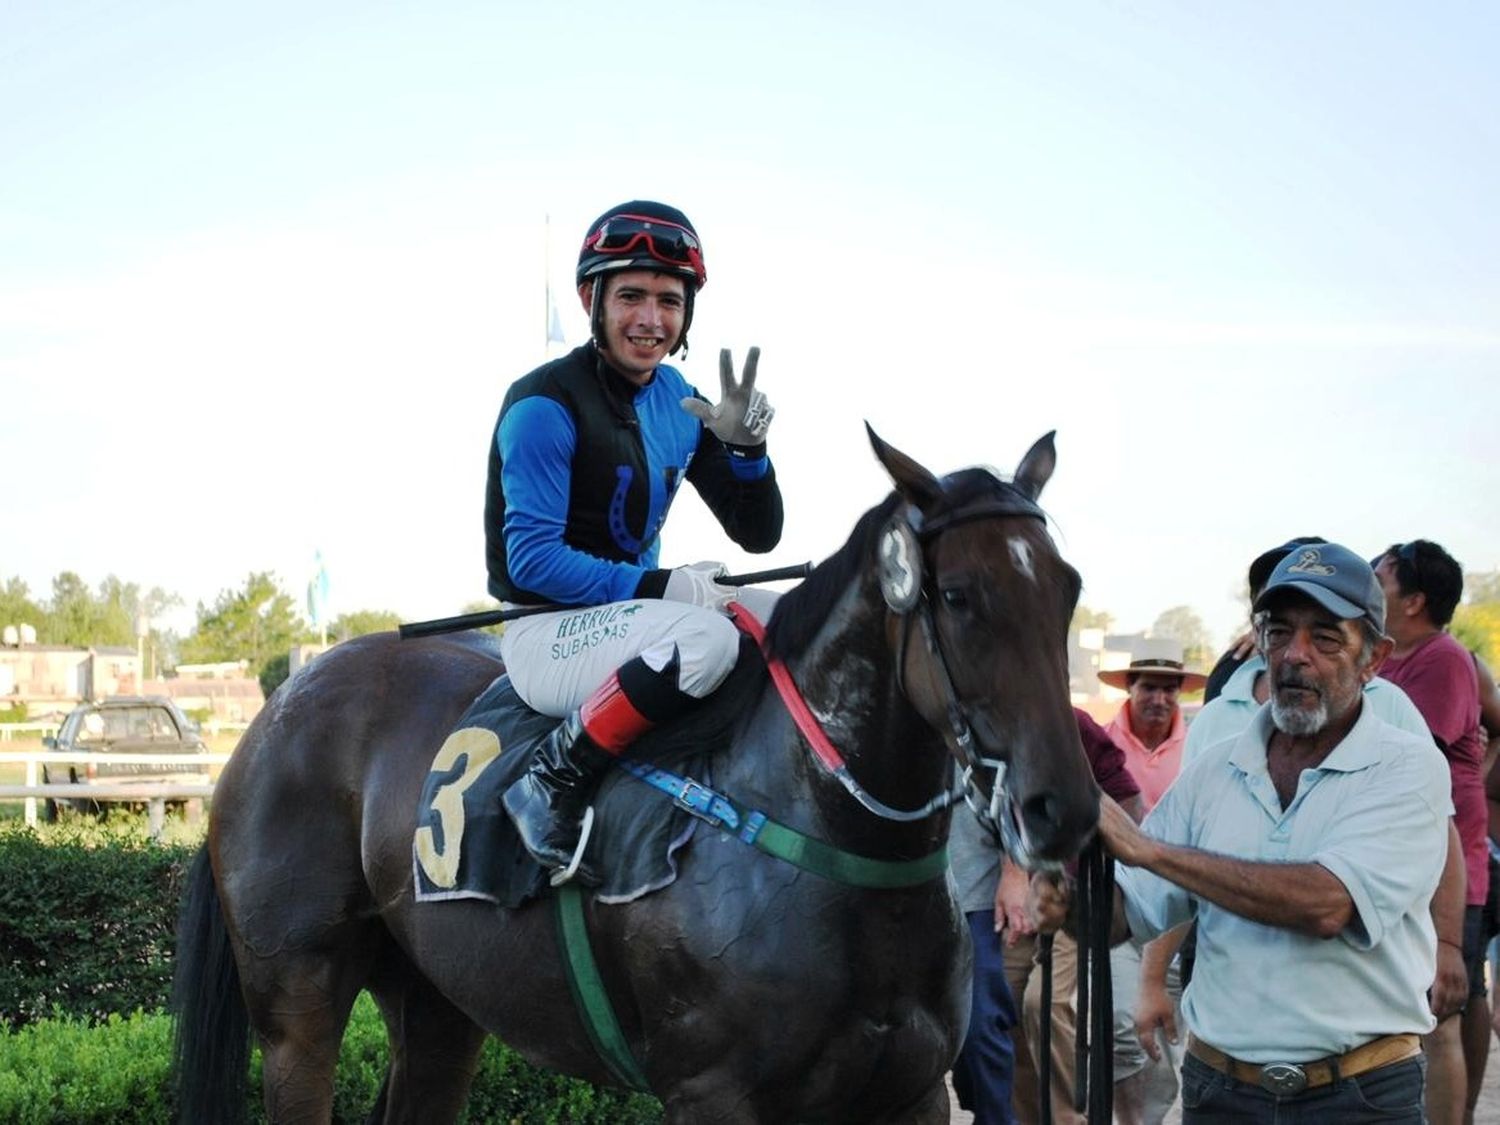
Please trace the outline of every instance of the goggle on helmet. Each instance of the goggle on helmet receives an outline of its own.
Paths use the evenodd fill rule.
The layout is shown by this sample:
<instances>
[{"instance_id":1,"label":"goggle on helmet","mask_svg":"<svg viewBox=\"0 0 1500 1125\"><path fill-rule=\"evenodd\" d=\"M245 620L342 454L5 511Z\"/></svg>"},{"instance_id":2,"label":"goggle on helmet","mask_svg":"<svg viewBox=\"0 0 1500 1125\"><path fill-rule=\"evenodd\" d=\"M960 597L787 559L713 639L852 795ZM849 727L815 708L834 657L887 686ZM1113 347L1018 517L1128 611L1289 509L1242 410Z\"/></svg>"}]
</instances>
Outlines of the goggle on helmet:
<instances>
[{"instance_id":1,"label":"goggle on helmet","mask_svg":"<svg viewBox=\"0 0 1500 1125\"><path fill-rule=\"evenodd\" d=\"M602 273L628 269L649 269L682 277L696 291L706 283L706 274L701 245L695 231L680 212L658 205L627 204L603 216L591 229L581 248L577 271L577 284ZM670 211L681 217L681 221L643 212L649 208Z\"/></svg>"}]
</instances>

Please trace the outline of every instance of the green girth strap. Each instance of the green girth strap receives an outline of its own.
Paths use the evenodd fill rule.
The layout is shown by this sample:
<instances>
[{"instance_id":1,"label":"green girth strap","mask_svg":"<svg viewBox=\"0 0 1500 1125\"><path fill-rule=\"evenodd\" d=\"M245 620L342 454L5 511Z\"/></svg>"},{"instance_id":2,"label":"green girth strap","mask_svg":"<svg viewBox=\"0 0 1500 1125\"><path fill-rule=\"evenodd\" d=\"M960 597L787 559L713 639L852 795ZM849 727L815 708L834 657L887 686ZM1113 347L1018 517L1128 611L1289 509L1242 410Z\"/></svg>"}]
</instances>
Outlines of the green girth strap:
<instances>
[{"instance_id":1,"label":"green girth strap","mask_svg":"<svg viewBox=\"0 0 1500 1125\"><path fill-rule=\"evenodd\" d=\"M555 897L559 946L573 998L595 1050L617 1082L630 1089L649 1093L649 1086L633 1057L607 994L593 954L583 913L582 892L576 885L566 884L557 889Z\"/></svg>"},{"instance_id":2,"label":"green girth strap","mask_svg":"<svg viewBox=\"0 0 1500 1125\"><path fill-rule=\"evenodd\" d=\"M814 874L842 884L871 889L890 889L914 886L942 876L948 865L948 853L946 845L918 859L901 861L871 859L841 850L756 813L742 814L743 827L740 837L766 853Z\"/></svg>"}]
</instances>

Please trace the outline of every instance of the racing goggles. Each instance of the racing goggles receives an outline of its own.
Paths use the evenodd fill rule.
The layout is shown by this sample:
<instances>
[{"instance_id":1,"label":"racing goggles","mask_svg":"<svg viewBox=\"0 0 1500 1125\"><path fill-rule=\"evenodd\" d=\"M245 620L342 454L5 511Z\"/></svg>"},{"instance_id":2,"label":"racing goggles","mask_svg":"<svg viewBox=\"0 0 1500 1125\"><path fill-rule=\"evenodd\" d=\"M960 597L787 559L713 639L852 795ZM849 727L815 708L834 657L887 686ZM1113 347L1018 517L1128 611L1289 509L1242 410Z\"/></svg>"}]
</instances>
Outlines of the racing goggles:
<instances>
[{"instance_id":1,"label":"racing goggles","mask_svg":"<svg viewBox=\"0 0 1500 1125\"><path fill-rule=\"evenodd\" d=\"M691 273L700 289L707 279L700 244L696 236L685 227L662 219L628 214L610 217L585 239L584 248L586 252L609 255L630 255L642 250L657 262Z\"/></svg>"}]
</instances>

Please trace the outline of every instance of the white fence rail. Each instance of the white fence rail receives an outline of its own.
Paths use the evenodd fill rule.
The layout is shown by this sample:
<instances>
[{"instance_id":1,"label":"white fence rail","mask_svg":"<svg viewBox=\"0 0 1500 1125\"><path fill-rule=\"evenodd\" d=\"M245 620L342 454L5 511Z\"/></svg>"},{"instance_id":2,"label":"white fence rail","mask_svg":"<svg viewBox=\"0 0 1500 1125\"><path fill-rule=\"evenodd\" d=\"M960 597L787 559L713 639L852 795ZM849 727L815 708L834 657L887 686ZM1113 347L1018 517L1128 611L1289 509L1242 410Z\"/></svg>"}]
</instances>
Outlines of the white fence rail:
<instances>
[{"instance_id":1,"label":"white fence rail","mask_svg":"<svg viewBox=\"0 0 1500 1125\"><path fill-rule=\"evenodd\" d=\"M0 743L12 741L17 738L39 739L49 736L55 736L61 724L56 721L38 721L36 722L14 722L0 723ZM250 724L245 721L209 719L200 724L204 735L215 736L226 733L243 733Z\"/></svg>"},{"instance_id":2,"label":"white fence rail","mask_svg":"<svg viewBox=\"0 0 1500 1125\"><path fill-rule=\"evenodd\" d=\"M0 724L0 742L11 742L15 736L40 739L49 736L55 736L60 724L56 722L8 722Z\"/></svg>"},{"instance_id":3,"label":"white fence rail","mask_svg":"<svg viewBox=\"0 0 1500 1125\"><path fill-rule=\"evenodd\" d=\"M138 782L127 778L89 783L39 783L40 764L84 763L119 765L202 766L206 774L208 766L225 764L231 756L226 753L176 754L59 752L44 750L0 751L0 763L19 762L25 764L25 783L21 785L0 785L0 800L24 800L26 825L37 824L37 799L147 802L152 835L159 835L163 825L166 801L210 798L214 788L212 782Z\"/></svg>"}]
</instances>

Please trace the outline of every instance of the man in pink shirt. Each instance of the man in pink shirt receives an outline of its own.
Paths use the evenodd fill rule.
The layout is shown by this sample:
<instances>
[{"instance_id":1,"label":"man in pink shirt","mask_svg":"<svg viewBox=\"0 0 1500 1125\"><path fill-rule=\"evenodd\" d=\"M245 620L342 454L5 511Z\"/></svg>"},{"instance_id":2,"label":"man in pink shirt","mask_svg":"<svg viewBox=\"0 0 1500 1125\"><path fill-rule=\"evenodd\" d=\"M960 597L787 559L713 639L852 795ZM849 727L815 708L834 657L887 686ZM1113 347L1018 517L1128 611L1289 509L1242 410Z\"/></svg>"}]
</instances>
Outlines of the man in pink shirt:
<instances>
[{"instance_id":1,"label":"man in pink shirt","mask_svg":"<svg viewBox=\"0 0 1500 1125\"><path fill-rule=\"evenodd\" d=\"M1432 1125L1458 1125L1476 1100L1488 1050L1490 1010L1485 990L1482 916L1488 890L1487 810L1482 769L1487 740L1481 726L1477 675L1473 657L1446 629L1463 592L1462 566L1436 543L1420 539L1394 545L1372 563L1386 598L1386 632L1393 638L1395 649L1380 668L1380 675L1403 689L1420 712L1449 763L1456 825L1463 848L1467 880L1463 954L1470 981L1469 1000L1460 1017L1444 1020L1426 1039L1429 1067L1426 1102Z\"/></svg>"},{"instance_id":2,"label":"man in pink shirt","mask_svg":"<svg viewBox=\"0 0 1500 1125\"><path fill-rule=\"evenodd\" d=\"M1128 768L1141 789L1145 808L1149 812L1178 774L1187 727L1179 705L1180 692L1200 690L1206 681L1204 675L1184 669L1180 644L1152 638L1143 643L1148 647L1125 668L1099 672L1100 681L1128 692L1129 697L1106 729L1112 739L1125 754Z\"/></svg>"},{"instance_id":3,"label":"man in pink shirt","mask_svg":"<svg viewBox=\"0 0 1500 1125\"><path fill-rule=\"evenodd\" d=\"M1125 690L1129 696L1107 729L1111 739L1124 752L1127 768L1141 789L1144 808L1149 812L1178 775L1187 731L1179 700L1181 692L1202 689L1207 677L1184 668L1182 646L1174 641L1148 639L1127 668L1101 671L1099 677L1105 684ZM1160 1125L1178 1095L1177 1061L1170 1049L1148 1050L1136 1029L1137 998L1143 989L1166 990L1174 1009L1182 991L1174 959L1186 928L1168 932L1140 949L1127 941L1111 951L1111 969L1114 994L1114 1046L1115 1120L1121 1125Z\"/></svg>"}]
</instances>

